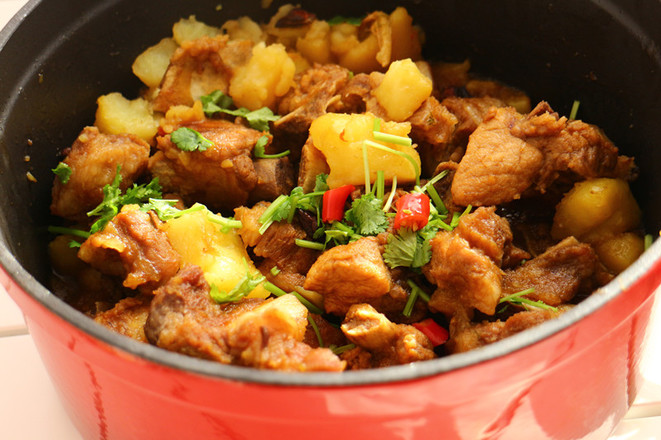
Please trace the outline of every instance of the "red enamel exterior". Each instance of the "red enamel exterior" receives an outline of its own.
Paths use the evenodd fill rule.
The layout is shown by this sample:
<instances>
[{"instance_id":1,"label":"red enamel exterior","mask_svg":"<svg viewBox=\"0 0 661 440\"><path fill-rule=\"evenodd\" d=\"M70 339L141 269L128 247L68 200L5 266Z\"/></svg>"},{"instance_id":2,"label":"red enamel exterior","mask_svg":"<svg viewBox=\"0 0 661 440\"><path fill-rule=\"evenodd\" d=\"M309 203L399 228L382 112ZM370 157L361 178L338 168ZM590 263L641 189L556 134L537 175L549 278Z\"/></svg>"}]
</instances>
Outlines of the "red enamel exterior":
<instances>
[{"instance_id":1,"label":"red enamel exterior","mask_svg":"<svg viewBox=\"0 0 661 440\"><path fill-rule=\"evenodd\" d=\"M636 394L640 383L639 363L656 287L661 281L661 267L657 263L654 268L613 300L577 323L535 344L483 363L415 380L357 386L290 386L255 384L195 374L149 361L104 343L58 317L26 293L4 272L2 282L25 313L27 323L44 362L74 423L86 439L256 439L260 438L317 439L357 438L376 439L572 439L605 439L628 409Z\"/></svg>"}]
</instances>

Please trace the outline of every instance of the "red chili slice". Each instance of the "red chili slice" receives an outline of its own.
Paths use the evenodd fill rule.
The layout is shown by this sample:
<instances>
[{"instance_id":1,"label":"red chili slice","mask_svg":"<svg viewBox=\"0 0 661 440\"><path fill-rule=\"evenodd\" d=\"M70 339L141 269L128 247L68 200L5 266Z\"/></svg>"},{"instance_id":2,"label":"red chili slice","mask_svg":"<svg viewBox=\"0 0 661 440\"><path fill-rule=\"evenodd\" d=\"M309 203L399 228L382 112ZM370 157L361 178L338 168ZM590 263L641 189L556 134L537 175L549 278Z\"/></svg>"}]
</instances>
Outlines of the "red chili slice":
<instances>
[{"instance_id":1,"label":"red chili slice","mask_svg":"<svg viewBox=\"0 0 661 440\"><path fill-rule=\"evenodd\" d=\"M449 334L448 330L441 326L435 321L431 317L417 323L411 324L417 329L427 336L431 343L435 346L441 345L445 343L449 338Z\"/></svg>"},{"instance_id":2,"label":"red chili slice","mask_svg":"<svg viewBox=\"0 0 661 440\"><path fill-rule=\"evenodd\" d=\"M324 222L341 221L344 217L344 207L349 194L355 190L354 186L349 184L326 191L323 195L322 216L322 221Z\"/></svg>"},{"instance_id":3,"label":"red chili slice","mask_svg":"<svg viewBox=\"0 0 661 440\"><path fill-rule=\"evenodd\" d=\"M415 231L424 227L428 221L430 213L430 200L427 195L420 193L408 193L398 199L396 205L397 211L394 223L394 228L398 229L402 227L406 227Z\"/></svg>"}]
</instances>

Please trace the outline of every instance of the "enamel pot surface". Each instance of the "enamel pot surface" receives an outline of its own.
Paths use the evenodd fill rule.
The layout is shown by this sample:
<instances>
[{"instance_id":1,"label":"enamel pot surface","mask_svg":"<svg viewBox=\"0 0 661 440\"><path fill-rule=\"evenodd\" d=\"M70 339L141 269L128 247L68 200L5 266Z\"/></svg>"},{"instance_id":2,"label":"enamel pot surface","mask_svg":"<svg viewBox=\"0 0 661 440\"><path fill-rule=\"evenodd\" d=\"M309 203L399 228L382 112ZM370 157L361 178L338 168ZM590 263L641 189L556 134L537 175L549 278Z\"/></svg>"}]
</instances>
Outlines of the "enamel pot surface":
<instances>
[{"instance_id":1,"label":"enamel pot surface","mask_svg":"<svg viewBox=\"0 0 661 440\"><path fill-rule=\"evenodd\" d=\"M410 365L338 374L292 374L232 367L174 354L117 335L91 321L48 291L47 231L52 173L62 149L70 145L82 127L93 123L96 97L116 90L133 97L140 86L129 69L135 56L170 33L172 23L190 15L214 25L245 14L262 21L273 15L280 2L263 9L260 1L219 1L143 0L67 1L31 0L0 34L0 184L3 196L0 200L0 281L22 309L34 341L72 420L85 439L341 439L605 439L627 411L640 386L639 363L656 287L661 283L661 244L656 242L635 264L600 291L557 319L489 346L463 354ZM333 2L301 1L301 6L324 18L361 15L372 10L389 11L403 4L426 33L425 58L448 61L471 60L473 71L505 81L526 91L534 102L544 99L559 113L568 114L574 100L581 100L581 119L602 127L624 154L635 156L641 173L633 188L643 211L646 231L653 234L661 228L661 175L654 168L660 162L661 114L661 2L574 0L485 2L460 0L364 1L337 0Z\"/></svg>"}]
</instances>

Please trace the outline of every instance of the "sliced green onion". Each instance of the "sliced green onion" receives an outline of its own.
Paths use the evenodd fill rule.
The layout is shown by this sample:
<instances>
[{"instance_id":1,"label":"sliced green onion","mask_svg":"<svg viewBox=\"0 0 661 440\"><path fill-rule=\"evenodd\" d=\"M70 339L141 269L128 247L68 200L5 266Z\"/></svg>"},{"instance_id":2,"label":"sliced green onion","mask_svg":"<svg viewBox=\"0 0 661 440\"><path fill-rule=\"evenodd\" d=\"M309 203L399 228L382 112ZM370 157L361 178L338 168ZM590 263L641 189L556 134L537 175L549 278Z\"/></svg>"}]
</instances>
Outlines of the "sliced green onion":
<instances>
[{"instance_id":1,"label":"sliced green onion","mask_svg":"<svg viewBox=\"0 0 661 440\"><path fill-rule=\"evenodd\" d=\"M580 105L580 101L576 100L573 103L570 113L569 119L571 120L575 120L577 115L578 110Z\"/></svg>"},{"instance_id":2,"label":"sliced green onion","mask_svg":"<svg viewBox=\"0 0 661 440\"><path fill-rule=\"evenodd\" d=\"M280 270L277 266L273 266L270 270L270 272L273 276L277 276L280 272Z\"/></svg>"},{"instance_id":3,"label":"sliced green onion","mask_svg":"<svg viewBox=\"0 0 661 440\"><path fill-rule=\"evenodd\" d=\"M333 353L337 355L339 355L347 351L354 349L356 345L352 343L341 346L334 346L330 347Z\"/></svg>"},{"instance_id":4,"label":"sliced green onion","mask_svg":"<svg viewBox=\"0 0 661 440\"><path fill-rule=\"evenodd\" d=\"M289 197L286 195L282 194L271 203L258 220L262 225L259 229L259 233L262 234L268 229L273 222L273 215L282 205L288 201Z\"/></svg>"},{"instance_id":5,"label":"sliced green onion","mask_svg":"<svg viewBox=\"0 0 661 440\"><path fill-rule=\"evenodd\" d=\"M70 235L86 239L90 237L90 233L87 231L71 228L55 226L48 226L48 232L53 234Z\"/></svg>"},{"instance_id":6,"label":"sliced green onion","mask_svg":"<svg viewBox=\"0 0 661 440\"><path fill-rule=\"evenodd\" d=\"M646 234L644 237L644 250L647 250L651 246L653 242L653 238L651 234Z\"/></svg>"},{"instance_id":7,"label":"sliced green onion","mask_svg":"<svg viewBox=\"0 0 661 440\"><path fill-rule=\"evenodd\" d=\"M316 250L321 250L322 252L325 248L325 244L321 243L308 240L299 239L295 239L295 244L300 247L305 248Z\"/></svg>"},{"instance_id":8,"label":"sliced green onion","mask_svg":"<svg viewBox=\"0 0 661 440\"><path fill-rule=\"evenodd\" d=\"M374 139L378 141L385 142L397 145L406 146L412 146L412 142L411 138L407 137L401 136L380 132L375 131L373 134Z\"/></svg>"},{"instance_id":9,"label":"sliced green onion","mask_svg":"<svg viewBox=\"0 0 661 440\"><path fill-rule=\"evenodd\" d=\"M419 185L420 181L420 168L418 164L412 156L408 154L403 152L386 146L370 140L365 140L364 144L371 147L397 155L405 159L411 163L414 169L415 174L416 178L416 185Z\"/></svg>"},{"instance_id":10,"label":"sliced green onion","mask_svg":"<svg viewBox=\"0 0 661 440\"><path fill-rule=\"evenodd\" d=\"M319 344L319 347L325 347L324 342L320 331L315 321L311 317L309 314L307 317L308 321L316 336Z\"/></svg>"},{"instance_id":11,"label":"sliced green onion","mask_svg":"<svg viewBox=\"0 0 661 440\"><path fill-rule=\"evenodd\" d=\"M382 119L377 117L374 119L373 128L373 132L380 132L381 130L381 125Z\"/></svg>"},{"instance_id":12,"label":"sliced green onion","mask_svg":"<svg viewBox=\"0 0 661 440\"><path fill-rule=\"evenodd\" d=\"M318 314L324 314L323 310L318 307L298 293L294 291L292 292L287 292L283 290L274 284L268 281L263 283L263 287L269 292L279 297L287 294L291 294L295 296L310 312Z\"/></svg>"},{"instance_id":13,"label":"sliced green onion","mask_svg":"<svg viewBox=\"0 0 661 440\"><path fill-rule=\"evenodd\" d=\"M365 183L365 193L367 193L371 192L371 186L370 180L371 180L368 157L367 150L365 143L363 143L362 147L363 163L364 167Z\"/></svg>"},{"instance_id":14,"label":"sliced green onion","mask_svg":"<svg viewBox=\"0 0 661 440\"><path fill-rule=\"evenodd\" d=\"M397 186L397 175L393 176L392 186L388 199L384 205L383 207L383 211L387 213L390 209L392 205L392 201L393 201Z\"/></svg>"},{"instance_id":15,"label":"sliced green onion","mask_svg":"<svg viewBox=\"0 0 661 440\"><path fill-rule=\"evenodd\" d=\"M375 183L375 195L377 199L382 200L383 200L385 192L385 174L383 170L379 170L378 172L377 170L377 175Z\"/></svg>"}]
</instances>

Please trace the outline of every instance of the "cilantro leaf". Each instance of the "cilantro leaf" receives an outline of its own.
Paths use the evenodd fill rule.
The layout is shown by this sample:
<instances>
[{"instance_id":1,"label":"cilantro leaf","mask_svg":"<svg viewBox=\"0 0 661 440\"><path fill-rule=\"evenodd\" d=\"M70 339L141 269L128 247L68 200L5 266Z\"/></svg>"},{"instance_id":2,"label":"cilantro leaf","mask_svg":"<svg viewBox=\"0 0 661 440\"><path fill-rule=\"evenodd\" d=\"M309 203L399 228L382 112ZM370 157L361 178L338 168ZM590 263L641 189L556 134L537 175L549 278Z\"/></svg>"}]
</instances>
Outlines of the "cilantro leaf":
<instances>
[{"instance_id":1,"label":"cilantro leaf","mask_svg":"<svg viewBox=\"0 0 661 440\"><path fill-rule=\"evenodd\" d=\"M384 260L390 268L401 267L419 268L428 263L431 258L431 247L429 240L412 230L404 228L396 235L389 235L383 256Z\"/></svg>"},{"instance_id":2,"label":"cilantro leaf","mask_svg":"<svg viewBox=\"0 0 661 440\"><path fill-rule=\"evenodd\" d=\"M323 174L318 174L315 179L315 186L313 191L316 192L324 192L330 189L330 188L327 183L328 174L327 174L321 173Z\"/></svg>"},{"instance_id":3,"label":"cilantro leaf","mask_svg":"<svg viewBox=\"0 0 661 440\"><path fill-rule=\"evenodd\" d=\"M217 113L223 113L238 117L242 117L246 119L251 128L261 131L269 131L269 122L276 121L281 117L275 114L267 107L263 107L253 111L243 107L234 110L230 109L234 104L232 98L219 90L217 90L200 98L203 105L203 110L207 116L212 116Z\"/></svg>"},{"instance_id":4,"label":"cilantro leaf","mask_svg":"<svg viewBox=\"0 0 661 440\"><path fill-rule=\"evenodd\" d=\"M101 217L91 226L90 233L95 233L104 229L107 223L111 221L119 212L122 206L132 204L141 204L148 201L151 198L162 198L161 188L158 182L158 178L154 178L148 185L139 185L135 184L122 195L120 185L122 178L120 172L122 166L118 165L115 176L111 184L106 184L103 189L104 200L94 209L86 213L90 217L97 216Z\"/></svg>"},{"instance_id":5,"label":"cilantro leaf","mask_svg":"<svg viewBox=\"0 0 661 440\"><path fill-rule=\"evenodd\" d=\"M56 168L50 170L58 177L62 184L67 184L72 174L72 170L69 165L63 162L59 162Z\"/></svg>"},{"instance_id":6,"label":"cilantro leaf","mask_svg":"<svg viewBox=\"0 0 661 440\"><path fill-rule=\"evenodd\" d=\"M364 18L360 17L347 17L339 15L338 15L326 21L331 26L346 23L356 26L360 26Z\"/></svg>"},{"instance_id":7,"label":"cilantro leaf","mask_svg":"<svg viewBox=\"0 0 661 440\"><path fill-rule=\"evenodd\" d=\"M213 142L207 139L195 130L187 127L182 127L171 133L171 140L180 150L188 152L197 151L205 151L214 145Z\"/></svg>"},{"instance_id":8,"label":"cilantro leaf","mask_svg":"<svg viewBox=\"0 0 661 440\"><path fill-rule=\"evenodd\" d=\"M250 272L247 262L244 259L244 265L246 269L246 273L229 292L222 291L214 284L211 285L210 294L211 298L218 303L236 302L239 301L252 292L255 288L266 280L266 277L261 274L257 275Z\"/></svg>"},{"instance_id":9,"label":"cilantro leaf","mask_svg":"<svg viewBox=\"0 0 661 440\"><path fill-rule=\"evenodd\" d=\"M268 135L264 135L259 138L254 147L253 151L255 158L262 158L266 159L273 158L279 158L284 157L290 154L290 150L285 151L277 154L265 154L265 148L268 143L270 139Z\"/></svg>"},{"instance_id":10,"label":"cilantro leaf","mask_svg":"<svg viewBox=\"0 0 661 440\"><path fill-rule=\"evenodd\" d=\"M387 216L382 210L382 200L378 199L373 193L368 193L352 202L352 206L345 214L345 219L355 225L356 233L363 235L376 235L387 230L389 223Z\"/></svg>"}]
</instances>

